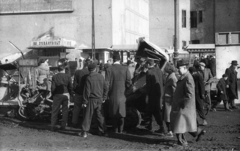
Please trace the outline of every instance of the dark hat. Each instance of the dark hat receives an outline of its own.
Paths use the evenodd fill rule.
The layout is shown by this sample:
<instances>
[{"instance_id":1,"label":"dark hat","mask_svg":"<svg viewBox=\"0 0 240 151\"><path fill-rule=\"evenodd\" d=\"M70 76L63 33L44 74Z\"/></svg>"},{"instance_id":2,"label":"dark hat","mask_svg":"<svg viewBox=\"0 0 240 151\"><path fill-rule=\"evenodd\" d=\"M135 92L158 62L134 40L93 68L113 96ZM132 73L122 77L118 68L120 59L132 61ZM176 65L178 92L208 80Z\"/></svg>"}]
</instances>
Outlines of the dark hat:
<instances>
[{"instance_id":1,"label":"dark hat","mask_svg":"<svg viewBox=\"0 0 240 151\"><path fill-rule=\"evenodd\" d=\"M233 65L238 65L238 64L237 60L234 60L230 63Z\"/></svg>"},{"instance_id":2,"label":"dark hat","mask_svg":"<svg viewBox=\"0 0 240 151\"><path fill-rule=\"evenodd\" d=\"M92 63L88 65L88 70L90 71L92 71L97 68L95 67L98 66L94 63Z\"/></svg>"},{"instance_id":3,"label":"dark hat","mask_svg":"<svg viewBox=\"0 0 240 151\"><path fill-rule=\"evenodd\" d=\"M120 54L118 52L114 52L116 53L113 53L113 60L116 60L114 61L119 60L120 60Z\"/></svg>"},{"instance_id":4,"label":"dark hat","mask_svg":"<svg viewBox=\"0 0 240 151\"><path fill-rule=\"evenodd\" d=\"M151 65L151 66L155 64L153 63L155 63L153 59L149 59L148 58L147 63Z\"/></svg>"},{"instance_id":5,"label":"dark hat","mask_svg":"<svg viewBox=\"0 0 240 151\"><path fill-rule=\"evenodd\" d=\"M225 78L223 77L228 77L228 75L227 74L223 74L222 77Z\"/></svg>"},{"instance_id":6,"label":"dark hat","mask_svg":"<svg viewBox=\"0 0 240 151\"><path fill-rule=\"evenodd\" d=\"M189 72L191 73L196 72L196 68L194 67L189 67Z\"/></svg>"},{"instance_id":7,"label":"dark hat","mask_svg":"<svg viewBox=\"0 0 240 151\"><path fill-rule=\"evenodd\" d=\"M179 60L178 62L177 60L177 68L181 67L182 66L187 66L189 63L187 61L183 60Z\"/></svg>"}]
</instances>

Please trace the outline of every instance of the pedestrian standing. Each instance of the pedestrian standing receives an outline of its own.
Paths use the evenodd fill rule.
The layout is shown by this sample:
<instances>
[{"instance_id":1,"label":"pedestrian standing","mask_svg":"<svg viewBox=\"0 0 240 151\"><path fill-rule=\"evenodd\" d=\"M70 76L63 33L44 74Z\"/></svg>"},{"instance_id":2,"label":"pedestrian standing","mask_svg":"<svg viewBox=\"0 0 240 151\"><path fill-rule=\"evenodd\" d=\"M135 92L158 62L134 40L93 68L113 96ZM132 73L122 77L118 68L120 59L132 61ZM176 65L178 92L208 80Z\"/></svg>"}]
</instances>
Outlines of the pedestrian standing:
<instances>
[{"instance_id":1,"label":"pedestrian standing","mask_svg":"<svg viewBox=\"0 0 240 151\"><path fill-rule=\"evenodd\" d=\"M205 88L205 94L207 94L205 99L207 99L210 107L211 107L211 99L210 95L211 97L210 93L211 89L211 84L213 80L213 77L209 68L206 68L206 64L204 62L200 62L199 65L200 65L199 67L199 71L198 71L203 78L204 83L205 87L204 90Z\"/></svg>"},{"instance_id":2,"label":"pedestrian standing","mask_svg":"<svg viewBox=\"0 0 240 151\"><path fill-rule=\"evenodd\" d=\"M164 91L164 96L163 100L164 108L164 120L166 124L168 132L166 136L173 137L173 134L170 125L171 121L170 120L170 115L172 107L173 97L173 95L175 91L177 83L177 78L175 74L175 69L173 65L168 65L170 66L166 66L164 70L168 74L166 79Z\"/></svg>"},{"instance_id":3,"label":"pedestrian standing","mask_svg":"<svg viewBox=\"0 0 240 151\"><path fill-rule=\"evenodd\" d=\"M229 104L230 108L235 109L237 109L237 106L235 104L235 100L239 99L238 98L238 90L237 77L237 73L236 69L237 71L238 62L235 60L233 60L230 67L226 69L225 74L228 76L227 83L229 100Z\"/></svg>"},{"instance_id":4,"label":"pedestrian standing","mask_svg":"<svg viewBox=\"0 0 240 151\"><path fill-rule=\"evenodd\" d=\"M209 68L214 78L216 75L216 60L214 56L210 55L209 58Z\"/></svg>"},{"instance_id":5,"label":"pedestrian standing","mask_svg":"<svg viewBox=\"0 0 240 151\"><path fill-rule=\"evenodd\" d=\"M147 62L148 70L146 74L146 81L147 99L147 105L148 111L147 111L150 118L149 126L148 127L152 128L152 117L153 115L156 121L159 126L159 130L154 131L163 135L164 134L163 117L163 99L162 101L163 93L163 82L164 84L163 77L163 72L157 67L155 67L155 63L154 60L150 59L148 59Z\"/></svg>"},{"instance_id":6,"label":"pedestrian standing","mask_svg":"<svg viewBox=\"0 0 240 151\"><path fill-rule=\"evenodd\" d=\"M202 76L198 73L194 67L190 67L189 70L189 71L191 74L194 80L195 86L195 92L196 108L197 112L200 117L203 121L202 125L205 126L207 125L207 122L206 117L204 113L203 101L205 97L204 95L205 93L204 84Z\"/></svg>"},{"instance_id":7,"label":"pedestrian standing","mask_svg":"<svg viewBox=\"0 0 240 151\"><path fill-rule=\"evenodd\" d=\"M130 88L131 84L131 77L130 72L127 66L124 66L120 64L120 56L118 53L114 53L113 56L113 61L114 61L113 65L107 68L106 71L106 80L109 92L108 94L109 100L109 115L111 119L112 117L113 123L113 128L115 133L123 133L124 123L124 119L126 116L126 98L125 93L128 88Z\"/></svg>"},{"instance_id":8,"label":"pedestrian standing","mask_svg":"<svg viewBox=\"0 0 240 151\"><path fill-rule=\"evenodd\" d=\"M65 71L65 66L59 66L58 69L59 73L58 73L52 77L52 84L51 89L53 97L52 111L51 122L51 128L53 131L56 130L55 126L57 122L59 110L60 110L60 106L62 106L62 115L63 115L61 127L60 129L64 130L67 125L68 117L68 104L70 97L70 96L72 93L72 83L70 75L66 74Z\"/></svg>"},{"instance_id":9,"label":"pedestrian standing","mask_svg":"<svg viewBox=\"0 0 240 151\"><path fill-rule=\"evenodd\" d=\"M181 60L182 61L178 61L177 66L179 70L180 77L178 80L176 89L173 98L172 109L170 117L172 131L175 133L178 140L178 144L184 146L188 145L187 141L184 135L184 133L188 132L189 133L194 137L196 137L196 141L199 141L202 135L206 133L206 131L199 128L197 128L196 106L195 103L195 86L193 78L189 72L188 71L187 67L188 63Z\"/></svg>"},{"instance_id":10,"label":"pedestrian standing","mask_svg":"<svg viewBox=\"0 0 240 151\"><path fill-rule=\"evenodd\" d=\"M72 123L74 128L78 127L79 117L80 112L82 108L83 98L83 92L86 79L89 73L88 66L91 62L88 58L84 63L84 65L83 69L79 70L76 70L75 74L74 75L73 89L75 93L74 98L73 96L74 106L73 112Z\"/></svg>"},{"instance_id":11,"label":"pedestrian standing","mask_svg":"<svg viewBox=\"0 0 240 151\"><path fill-rule=\"evenodd\" d=\"M96 118L98 122L98 130L99 130L98 134L101 135L101 136L107 134L105 133L104 124L104 118L102 114L102 103L104 103L107 97L107 87L104 78L101 74L97 73L96 70L97 65L94 63L93 63L88 66L88 69L90 73L86 79L86 82L84 86L83 98L83 102L82 107L86 108L85 111L83 120L82 127L83 132L80 135L83 137L87 137L88 133L90 129L92 118L94 113L96 113Z\"/></svg>"},{"instance_id":12,"label":"pedestrian standing","mask_svg":"<svg viewBox=\"0 0 240 151\"><path fill-rule=\"evenodd\" d=\"M218 98L217 102L214 104L213 105L212 109L213 111L217 111L216 109L217 105L221 103L222 100L224 104L224 106L226 111L233 111L229 109L228 101L227 90L227 84L226 84L228 77L226 74L223 74L221 79L218 82L216 87L217 87L218 92L217 97L218 95L217 99Z\"/></svg>"}]
</instances>

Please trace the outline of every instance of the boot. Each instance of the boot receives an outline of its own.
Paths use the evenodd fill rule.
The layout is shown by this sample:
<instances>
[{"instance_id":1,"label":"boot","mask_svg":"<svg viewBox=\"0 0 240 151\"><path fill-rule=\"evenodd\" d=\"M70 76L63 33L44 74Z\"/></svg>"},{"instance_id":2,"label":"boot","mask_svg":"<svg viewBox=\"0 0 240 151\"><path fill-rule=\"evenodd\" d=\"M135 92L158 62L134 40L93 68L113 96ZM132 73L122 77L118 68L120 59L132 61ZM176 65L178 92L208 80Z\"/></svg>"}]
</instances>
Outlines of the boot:
<instances>
[{"instance_id":1,"label":"boot","mask_svg":"<svg viewBox=\"0 0 240 151\"><path fill-rule=\"evenodd\" d=\"M230 109L229 108L228 102L224 102L225 111L233 111Z\"/></svg>"}]
</instances>

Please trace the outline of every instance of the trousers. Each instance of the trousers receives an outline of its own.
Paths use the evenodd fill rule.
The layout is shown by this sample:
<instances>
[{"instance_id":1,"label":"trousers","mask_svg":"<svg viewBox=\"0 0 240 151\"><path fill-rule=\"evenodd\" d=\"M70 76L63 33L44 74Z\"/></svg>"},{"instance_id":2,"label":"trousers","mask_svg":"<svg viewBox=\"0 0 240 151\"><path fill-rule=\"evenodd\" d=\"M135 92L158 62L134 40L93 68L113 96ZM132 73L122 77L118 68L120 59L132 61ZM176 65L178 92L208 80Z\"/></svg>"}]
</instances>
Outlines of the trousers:
<instances>
[{"instance_id":1,"label":"trousers","mask_svg":"<svg viewBox=\"0 0 240 151\"><path fill-rule=\"evenodd\" d=\"M60 106L62 106L62 122L61 127L65 127L67 126L68 116L68 108L69 94L57 94L53 96L52 114L51 119L51 125L53 128L56 124L58 119L59 109L60 111Z\"/></svg>"},{"instance_id":2,"label":"trousers","mask_svg":"<svg viewBox=\"0 0 240 151\"><path fill-rule=\"evenodd\" d=\"M82 109L83 96L78 94L75 94L74 99L73 97L74 101L74 107L73 111L72 124L77 124L79 120L79 115Z\"/></svg>"},{"instance_id":3,"label":"trousers","mask_svg":"<svg viewBox=\"0 0 240 151\"><path fill-rule=\"evenodd\" d=\"M102 109L102 100L100 99L92 99L90 98L88 102L87 106L85 110L84 117L82 124L82 127L83 131L88 132L90 129L92 118L95 111L96 114L96 119L98 123L98 129L100 132L104 132L104 118L101 111Z\"/></svg>"},{"instance_id":4,"label":"trousers","mask_svg":"<svg viewBox=\"0 0 240 151\"><path fill-rule=\"evenodd\" d=\"M206 117L204 113L203 104L203 100L199 98L197 98L196 101L196 108L197 112L201 119L202 117L203 120L206 119Z\"/></svg>"}]
</instances>

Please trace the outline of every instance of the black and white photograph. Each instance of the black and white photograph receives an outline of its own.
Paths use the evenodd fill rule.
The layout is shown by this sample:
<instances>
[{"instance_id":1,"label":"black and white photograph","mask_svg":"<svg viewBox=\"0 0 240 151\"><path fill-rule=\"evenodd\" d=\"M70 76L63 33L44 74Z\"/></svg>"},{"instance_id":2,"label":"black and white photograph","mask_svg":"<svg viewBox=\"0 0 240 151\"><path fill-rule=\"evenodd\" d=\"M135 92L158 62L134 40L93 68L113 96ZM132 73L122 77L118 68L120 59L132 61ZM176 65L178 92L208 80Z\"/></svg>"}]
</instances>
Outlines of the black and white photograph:
<instances>
[{"instance_id":1,"label":"black and white photograph","mask_svg":"<svg viewBox=\"0 0 240 151\"><path fill-rule=\"evenodd\" d=\"M240 151L240 13L240 0L0 0L0 151L140 151Z\"/></svg>"}]
</instances>

